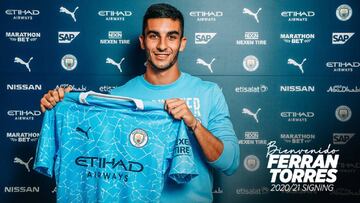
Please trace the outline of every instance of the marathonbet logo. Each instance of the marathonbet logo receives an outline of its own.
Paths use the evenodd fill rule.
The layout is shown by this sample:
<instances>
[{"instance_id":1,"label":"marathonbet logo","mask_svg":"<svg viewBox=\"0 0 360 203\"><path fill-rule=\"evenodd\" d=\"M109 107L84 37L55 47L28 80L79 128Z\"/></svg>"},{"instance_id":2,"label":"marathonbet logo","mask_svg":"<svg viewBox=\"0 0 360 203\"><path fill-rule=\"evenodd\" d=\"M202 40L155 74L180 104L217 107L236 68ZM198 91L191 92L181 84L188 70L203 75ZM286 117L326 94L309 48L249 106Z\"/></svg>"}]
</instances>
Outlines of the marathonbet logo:
<instances>
[{"instance_id":1,"label":"marathonbet logo","mask_svg":"<svg viewBox=\"0 0 360 203\"><path fill-rule=\"evenodd\" d=\"M195 44L208 44L208 42L212 40L215 36L218 33L195 33Z\"/></svg>"},{"instance_id":2,"label":"marathonbet logo","mask_svg":"<svg viewBox=\"0 0 360 203\"><path fill-rule=\"evenodd\" d=\"M297 34L287 33L283 33L281 34L280 35L280 39L282 39L285 43L294 44L306 44L310 43L314 38L315 40L315 34Z\"/></svg>"},{"instance_id":3,"label":"marathonbet logo","mask_svg":"<svg viewBox=\"0 0 360 203\"><path fill-rule=\"evenodd\" d=\"M38 40L41 36L41 33L39 32L6 32L5 35L5 37L9 39L9 40L14 42L25 43L34 42Z\"/></svg>"},{"instance_id":4,"label":"marathonbet logo","mask_svg":"<svg viewBox=\"0 0 360 203\"><path fill-rule=\"evenodd\" d=\"M70 43L78 36L80 32L67 32L61 31L59 32L58 33L58 43Z\"/></svg>"}]
</instances>

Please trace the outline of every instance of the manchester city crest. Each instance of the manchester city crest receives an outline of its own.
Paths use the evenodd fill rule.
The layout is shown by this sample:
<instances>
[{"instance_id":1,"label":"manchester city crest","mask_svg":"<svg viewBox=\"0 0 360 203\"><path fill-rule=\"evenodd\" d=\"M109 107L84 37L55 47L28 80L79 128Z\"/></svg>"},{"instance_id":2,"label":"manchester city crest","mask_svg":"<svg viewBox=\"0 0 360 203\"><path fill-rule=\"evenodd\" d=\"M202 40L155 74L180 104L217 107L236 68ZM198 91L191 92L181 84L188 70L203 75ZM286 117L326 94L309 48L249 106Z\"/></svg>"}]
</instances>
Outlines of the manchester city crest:
<instances>
[{"instance_id":1,"label":"manchester city crest","mask_svg":"<svg viewBox=\"0 0 360 203\"><path fill-rule=\"evenodd\" d=\"M130 135L130 141L133 146L140 148L146 145L148 141L148 136L146 132L144 130L140 129L136 129L132 131Z\"/></svg>"}]
</instances>

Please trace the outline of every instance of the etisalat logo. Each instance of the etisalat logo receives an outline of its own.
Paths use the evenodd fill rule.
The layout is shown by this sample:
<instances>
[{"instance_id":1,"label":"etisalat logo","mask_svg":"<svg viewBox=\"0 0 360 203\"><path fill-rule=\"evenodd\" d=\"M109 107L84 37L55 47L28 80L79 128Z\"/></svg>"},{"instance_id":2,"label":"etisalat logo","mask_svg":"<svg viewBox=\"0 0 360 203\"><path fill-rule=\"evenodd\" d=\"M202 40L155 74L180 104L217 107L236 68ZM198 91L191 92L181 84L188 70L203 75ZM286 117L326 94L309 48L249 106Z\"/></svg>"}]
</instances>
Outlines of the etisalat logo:
<instances>
[{"instance_id":1,"label":"etisalat logo","mask_svg":"<svg viewBox=\"0 0 360 203\"><path fill-rule=\"evenodd\" d=\"M337 179L337 167L339 159L338 149L331 149L331 144L328 145L326 149L318 148L320 149L284 149L280 148L276 145L276 141L270 141L267 146L267 151L266 158L268 158L267 168L270 169L271 179L271 191L294 192L305 192L328 191L333 191L335 183Z\"/></svg>"},{"instance_id":2,"label":"etisalat logo","mask_svg":"<svg viewBox=\"0 0 360 203\"><path fill-rule=\"evenodd\" d=\"M199 58L197 58L196 63L197 64L203 65L204 66L208 68L211 73L213 73L212 66L212 64L215 60L215 58L212 58L211 62L210 60L210 63L205 62L203 59Z\"/></svg>"},{"instance_id":3,"label":"etisalat logo","mask_svg":"<svg viewBox=\"0 0 360 203\"><path fill-rule=\"evenodd\" d=\"M314 40L315 38L315 34L299 34L287 33L284 33L280 34L280 39L282 39L285 43L294 44L306 44L311 42L313 38Z\"/></svg>"},{"instance_id":4,"label":"etisalat logo","mask_svg":"<svg viewBox=\"0 0 360 203\"><path fill-rule=\"evenodd\" d=\"M254 86L241 86L235 87L235 92L238 93L264 93L268 91L268 87L266 85L260 84L262 85Z\"/></svg>"},{"instance_id":5,"label":"etisalat logo","mask_svg":"<svg viewBox=\"0 0 360 203\"><path fill-rule=\"evenodd\" d=\"M197 18L195 19L199 22L213 22L217 20L217 18L219 18L223 16L223 12L221 11L190 11L189 14L192 17Z\"/></svg>"},{"instance_id":6,"label":"etisalat logo","mask_svg":"<svg viewBox=\"0 0 360 203\"><path fill-rule=\"evenodd\" d=\"M245 32L244 35L244 39L242 40L236 40L236 45L267 45L267 41L265 40L261 40L260 37L259 32Z\"/></svg>"}]
</instances>

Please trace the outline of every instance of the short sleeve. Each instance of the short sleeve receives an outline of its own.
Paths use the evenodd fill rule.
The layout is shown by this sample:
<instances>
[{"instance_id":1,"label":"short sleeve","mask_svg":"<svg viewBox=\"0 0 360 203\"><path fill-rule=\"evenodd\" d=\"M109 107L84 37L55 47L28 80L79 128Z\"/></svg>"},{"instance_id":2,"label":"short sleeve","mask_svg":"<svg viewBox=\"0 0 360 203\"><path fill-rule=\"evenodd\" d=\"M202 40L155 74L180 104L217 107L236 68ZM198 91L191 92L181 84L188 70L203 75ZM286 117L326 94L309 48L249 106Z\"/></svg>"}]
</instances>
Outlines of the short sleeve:
<instances>
[{"instance_id":1,"label":"short sleeve","mask_svg":"<svg viewBox=\"0 0 360 203\"><path fill-rule=\"evenodd\" d=\"M45 115L43 121L39 139L37 145L36 153L35 158L33 169L38 172L44 175L51 177L53 176L53 171L56 155L57 148L56 144L55 117L55 110L53 109L45 112Z\"/></svg>"},{"instance_id":2,"label":"short sleeve","mask_svg":"<svg viewBox=\"0 0 360 203\"><path fill-rule=\"evenodd\" d=\"M187 128L183 121L181 121L179 126L178 135L173 149L172 160L171 158L170 168L168 176L175 181L180 184L186 183L190 181L190 180L198 175L198 170L194 160L194 157L190 141L187 132Z\"/></svg>"}]
</instances>

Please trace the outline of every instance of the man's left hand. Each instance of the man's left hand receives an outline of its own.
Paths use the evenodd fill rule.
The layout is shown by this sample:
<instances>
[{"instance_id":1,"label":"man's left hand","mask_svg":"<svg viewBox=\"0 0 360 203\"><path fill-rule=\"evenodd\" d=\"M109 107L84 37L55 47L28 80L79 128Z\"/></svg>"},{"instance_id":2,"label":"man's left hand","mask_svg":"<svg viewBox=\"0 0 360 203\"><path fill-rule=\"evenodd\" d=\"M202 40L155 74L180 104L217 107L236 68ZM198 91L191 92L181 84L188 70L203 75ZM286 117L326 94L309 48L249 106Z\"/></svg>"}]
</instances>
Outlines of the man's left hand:
<instances>
[{"instance_id":1,"label":"man's left hand","mask_svg":"<svg viewBox=\"0 0 360 203\"><path fill-rule=\"evenodd\" d=\"M185 123L188 127L192 128L196 125L197 121L195 117L190 110L187 105L185 101L181 99L175 98L173 99L169 99L165 100L165 110L167 110L169 114L171 114L174 118L179 120L182 119L183 119Z\"/></svg>"}]
</instances>

